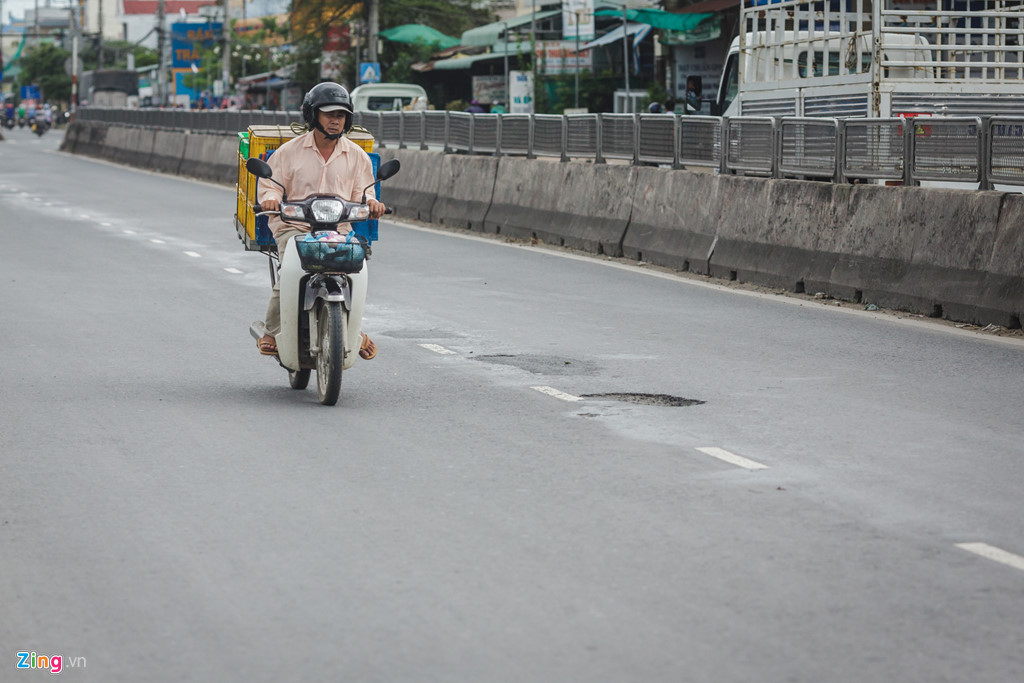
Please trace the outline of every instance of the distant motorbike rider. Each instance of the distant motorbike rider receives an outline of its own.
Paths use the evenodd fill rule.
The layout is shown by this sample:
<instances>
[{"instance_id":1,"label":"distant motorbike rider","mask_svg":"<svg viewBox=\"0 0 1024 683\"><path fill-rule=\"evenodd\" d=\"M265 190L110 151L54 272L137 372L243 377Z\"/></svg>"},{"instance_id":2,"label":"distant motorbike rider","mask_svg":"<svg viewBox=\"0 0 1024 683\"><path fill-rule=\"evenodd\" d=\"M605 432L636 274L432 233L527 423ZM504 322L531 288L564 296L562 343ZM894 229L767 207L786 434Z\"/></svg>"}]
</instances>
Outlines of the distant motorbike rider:
<instances>
[{"instance_id":1,"label":"distant motorbike rider","mask_svg":"<svg viewBox=\"0 0 1024 683\"><path fill-rule=\"evenodd\" d=\"M325 82L315 86L305 96L301 109L308 132L284 143L268 159L275 180L284 186L289 200L299 200L318 193L337 195L351 201L361 202L363 188L369 185L366 202L369 207L371 220L383 216L386 206L375 198L373 184L375 179L371 160L361 147L343 136L352 126L354 112L350 95L346 89L337 83ZM265 319L266 334L257 343L262 355L277 355L276 337L281 329L279 284L274 284ZM309 231L308 226L286 223L276 216L270 216L269 226L275 238L279 254L283 256L288 240ZM282 198L282 189L272 182L260 182L258 200L263 211L278 211ZM376 344L364 333L360 347L359 355L368 361L376 355Z\"/></svg>"}]
</instances>

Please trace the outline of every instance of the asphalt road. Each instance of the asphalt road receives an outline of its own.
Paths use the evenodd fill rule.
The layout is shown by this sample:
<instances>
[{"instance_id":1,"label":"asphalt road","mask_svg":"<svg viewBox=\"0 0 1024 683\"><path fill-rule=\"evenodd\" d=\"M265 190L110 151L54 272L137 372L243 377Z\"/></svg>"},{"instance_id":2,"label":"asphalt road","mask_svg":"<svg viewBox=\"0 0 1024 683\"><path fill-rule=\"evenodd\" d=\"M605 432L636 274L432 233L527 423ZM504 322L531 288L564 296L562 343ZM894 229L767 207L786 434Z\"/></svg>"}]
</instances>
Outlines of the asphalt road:
<instances>
[{"instance_id":1,"label":"asphalt road","mask_svg":"<svg viewBox=\"0 0 1024 683\"><path fill-rule=\"evenodd\" d=\"M103 681L922 681L1024 681L1024 343L923 321L726 287L613 262L396 223L383 223L372 261L366 322L381 352L346 372L339 406L321 407L313 389L296 393L275 361L258 355L247 325L262 316L270 286L264 257L244 252L232 226L234 190L57 153L59 130L38 139L16 129L0 145L0 305L5 351L0 366L0 680L25 681L43 672L18 671L18 651L59 656L68 679ZM657 394L703 402L673 408L594 395Z\"/></svg>"}]
</instances>

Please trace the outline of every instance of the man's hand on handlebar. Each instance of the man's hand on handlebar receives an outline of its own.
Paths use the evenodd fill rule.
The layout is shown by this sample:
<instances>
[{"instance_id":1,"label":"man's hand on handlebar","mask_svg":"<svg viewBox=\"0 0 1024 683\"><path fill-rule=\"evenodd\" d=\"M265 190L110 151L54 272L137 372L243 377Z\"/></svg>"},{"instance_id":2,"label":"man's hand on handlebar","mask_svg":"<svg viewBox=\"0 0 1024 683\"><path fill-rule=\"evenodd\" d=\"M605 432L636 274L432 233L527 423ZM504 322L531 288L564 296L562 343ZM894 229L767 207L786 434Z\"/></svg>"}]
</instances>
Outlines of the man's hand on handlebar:
<instances>
[{"instance_id":1,"label":"man's hand on handlebar","mask_svg":"<svg viewBox=\"0 0 1024 683\"><path fill-rule=\"evenodd\" d=\"M275 212L280 210L280 200L272 198L269 198L259 202L260 212Z\"/></svg>"},{"instance_id":2,"label":"man's hand on handlebar","mask_svg":"<svg viewBox=\"0 0 1024 683\"><path fill-rule=\"evenodd\" d=\"M383 203L371 198L366 200L370 211L370 219L378 219L385 213L386 207Z\"/></svg>"}]
</instances>

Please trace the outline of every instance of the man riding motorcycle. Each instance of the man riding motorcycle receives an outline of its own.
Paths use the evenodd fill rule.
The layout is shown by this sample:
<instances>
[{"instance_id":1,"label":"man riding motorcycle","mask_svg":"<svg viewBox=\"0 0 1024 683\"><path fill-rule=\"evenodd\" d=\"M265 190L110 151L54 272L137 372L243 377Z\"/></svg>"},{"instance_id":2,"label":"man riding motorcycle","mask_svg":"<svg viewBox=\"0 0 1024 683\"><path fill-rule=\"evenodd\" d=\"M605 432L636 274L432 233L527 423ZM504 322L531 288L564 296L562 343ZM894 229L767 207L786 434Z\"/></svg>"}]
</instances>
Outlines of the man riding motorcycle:
<instances>
[{"instance_id":1,"label":"man riding motorcycle","mask_svg":"<svg viewBox=\"0 0 1024 683\"><path fill-rule=\"evenodd\" d=\"M356 202L362 201L363 189L368 186L366 203L369 207L371 220L384 215L386 206L375 198L373 189L374 177L371 159L359 146L343 136L352 126L354 112L350 95L341 85L329 82L317 85L308 92L302 104L302 115L308 131L285 143L268 158L268 163L273 171L273 178L283 185L289 200L299 200L318 193L332 194ZM262 355L277 355L276 335L281 332L279 284L274 284L265 319L266 334L257 342ZM277 243L278 253L283 255L288 240L309 230L308 225L284 222L278 215L269 218L269 226ZM273 183L260 183L258 197L262 211L278 211L282 197L282 189ZM363 333L359 354L366 361L376 356L376 344Z\"/></svg>"}]
</instances>

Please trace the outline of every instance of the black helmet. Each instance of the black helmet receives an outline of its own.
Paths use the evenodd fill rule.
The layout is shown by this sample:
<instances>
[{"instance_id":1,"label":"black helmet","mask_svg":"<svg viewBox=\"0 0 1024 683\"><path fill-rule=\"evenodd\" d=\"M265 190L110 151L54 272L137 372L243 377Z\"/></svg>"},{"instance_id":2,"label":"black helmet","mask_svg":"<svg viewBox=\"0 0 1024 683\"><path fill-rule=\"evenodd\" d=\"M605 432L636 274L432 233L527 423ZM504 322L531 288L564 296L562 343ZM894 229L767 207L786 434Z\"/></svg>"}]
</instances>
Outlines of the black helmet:
<instances>
[{"instance_id":1,"label":"black helmet","mask_svg":"<svg viewBox=\"0 0 1024 683\"><path fill-rule=\"evenodd\" d=\"M649 106L649 112L653 114L658 114L662 113L663 109L661 104L657 102L652 102Z\"/></svg>"},{"instance_id":2,"label":"black helmet","mask_svg":"<svg viewBox=\"0 0 1024 683\"><path fill-rule=\"evenodd\" d=\"M301 109L303 120L310 129L318 127L317 114L319 110L333 111L340 110L346 111L348 115L343 130L343 134L348 132L353 123L353 108L351 98L347 90L339 84L331 82L325 82L317 85L307 92L304 98Z\"/></svg>"}]
</instances>

